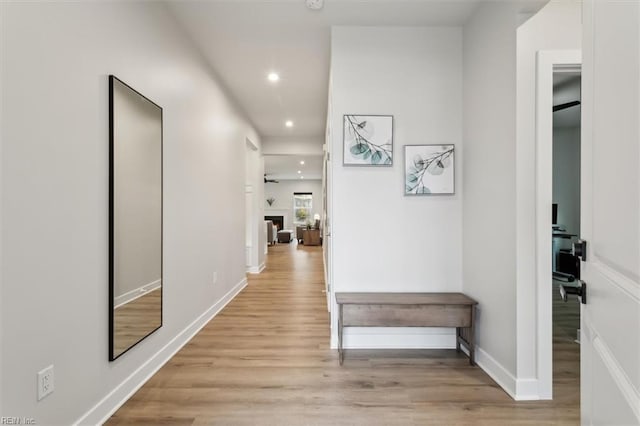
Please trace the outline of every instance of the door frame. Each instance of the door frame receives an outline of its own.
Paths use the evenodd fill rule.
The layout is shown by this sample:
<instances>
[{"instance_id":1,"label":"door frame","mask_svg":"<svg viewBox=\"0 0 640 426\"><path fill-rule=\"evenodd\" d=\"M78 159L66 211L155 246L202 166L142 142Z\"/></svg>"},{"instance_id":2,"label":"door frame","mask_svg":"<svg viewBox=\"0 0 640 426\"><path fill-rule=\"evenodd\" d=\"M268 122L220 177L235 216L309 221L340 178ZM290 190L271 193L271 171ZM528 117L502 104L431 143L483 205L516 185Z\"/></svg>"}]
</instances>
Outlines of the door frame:
<instances>
[{"instance_id":1,"label":"door frame","mask_svg":"<svg viewBox=\"0 0 640 426\"><path fill-rule=\"evenodd\" d=\"M331 171L330 154L326 142L323 146L323 175L322 186L323 190L322 194L323 198L322 226L323 234L323 259L325 286L325 292L327 304L327 310L331 315L332 309L332 289L331 285L332 281L332 261L331 227L331 200L330 196L331 192ZM327 130L327 140L329 140L330 134Z\"/></svg>"},{"instance_id":2,"label":"door frame","mask_svg":"<svg viewBox=\"0 0 640 426\"><path fill-rule=\"evenodd\" d=\"M259 274L265 268L264 257L264 248L266 245L265 229L263 225L264 221L264 213L259 202L264 192L263 171L259 170L261 159L260 147L248 137L245 137L245 150L244 154L245 172L244 176L245 182L245 218L244 222L245 234L244 241L246 272L253 274ZM260 245L264 241L265 246Z\"/></svg>"},{"instance_id":3,"label":"door frame","mask_svg":"<svg viewBox=\"0 0 640 426\"><path fill-rule=\"evenodd\" d=\"M535 183L536 191L535 215L536 219L536 296L537 353L536 362L538 381L538 390L540 399L552 399L553 393L552 290L552 246L551 219L553 191L553 72L574 72L581 69L582 61L582 50L542 50L537 53L536 76L536 179Z\"/></svg>"}]
</instances>

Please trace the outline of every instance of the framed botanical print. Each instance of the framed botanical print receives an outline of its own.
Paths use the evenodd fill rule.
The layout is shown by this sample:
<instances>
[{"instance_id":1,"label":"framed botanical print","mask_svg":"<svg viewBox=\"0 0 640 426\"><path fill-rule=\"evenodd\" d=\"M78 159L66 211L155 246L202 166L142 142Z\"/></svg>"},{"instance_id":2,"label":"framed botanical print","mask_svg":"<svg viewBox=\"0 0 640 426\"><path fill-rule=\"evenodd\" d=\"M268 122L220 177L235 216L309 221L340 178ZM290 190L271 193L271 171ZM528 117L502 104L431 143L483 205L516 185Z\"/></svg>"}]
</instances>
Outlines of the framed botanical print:
<instances>
[{"instance_id":1,"label":"framed botanical print","mask_svg":"<svg viewBox=\"0 0 640 426\"><path fill-rule=\"evenodd\" d=\"M454 145L450 144L442 145L408 145L404 146L405 152L405 195L455 194L454 182L455 172L455 156Z\"/></svg>"},{"instance_id":2,"label":"framed botanical print","mask_svg":"<svg viewBox=\"0 0 640 426\"><path fill-rule=\"evenodd\" d=\"M348 166L392 166L393 162L393 116L379 115L344 115L343 132L343 165Z\"/></svg>"}]
</instances>

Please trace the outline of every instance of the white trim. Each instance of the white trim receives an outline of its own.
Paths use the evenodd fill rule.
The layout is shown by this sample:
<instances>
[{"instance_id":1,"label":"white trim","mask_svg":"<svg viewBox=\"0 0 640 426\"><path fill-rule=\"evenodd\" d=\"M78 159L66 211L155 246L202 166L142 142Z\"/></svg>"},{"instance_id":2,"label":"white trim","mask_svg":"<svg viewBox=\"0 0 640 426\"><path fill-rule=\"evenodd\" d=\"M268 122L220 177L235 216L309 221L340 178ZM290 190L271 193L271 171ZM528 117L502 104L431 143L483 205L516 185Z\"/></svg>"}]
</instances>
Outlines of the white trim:
<instances>
[{"instance_id":1,"label":"white trim","mask_svg":"<svg viewBox=\"0 0 640 426\"><path fill-rule=\"evenodd\" d=\"M537 299L527 303L536 303L537 363L538 394L540 399L551 399L553 387L552 339L552 259L551 252L552 248L551 225L553 152L553 78L554 66L578 65L582 63L582 55L580 50L542 50L537 53L536 84L536 246L536 287Z\"/></svg>"},{"instance_id":2,"label":"white trim","mask_svg":"<svg viewBox=\"0 0 640 426\"><path fill-rule=\"evenodd\" d=\"M516 378L495 359L480 347L476 346L475 351L475 360L477 365L483 370L510 396L515 400L516 399Z\"/></svg>"},{"instance_id":3,"label":"white trim","mask_svg":"<svg viewBox=\"0 0 640 426\"><path fill-rule=\"evenodd\" d=\"M118 385L93 407L77 420L73 425L82 425L89 424L93 425L105 423L114 412L119 408L139 389L168 361L185 345L239 293L248 284L245 277L241 282L236 285L219 300L172 339L154 355L139 367L128 377Z\"/></svg>"},{"instance_id":4,"label":"white trim","mask_svg":"<svg viewBox=\"0 0 640 426\"><path fill-rule=\"evenodd\" d=\"M431 327L427 328L419 327L344 327L343 346L346 349L455 349L455 329ZM333 349L337 349L337 339L332 339L331 346Z\"/></svg>"},{"instance_id":5,"label":"white trim","mask_svg":"<svg viewBox=\"0 0 640 426\"><path fill-rule=\"evenodd\" d=\"M161 278L152 282L130 291L114 298L114 308L117 308L138 298L148 293L161 287Z\"/></svg>"},{"instance_id":6,"label":"white trim","mask_svg":"<svg viewBox=\"0 0 640 426\"><path fill-rule=\"evenodd\" d=\"M636 417L640 425L640 394L614 356L606 344L597 334L592 341L595 351L599 356L612 377L614 382L624 397ZM591 323L587 327L592 330Z\"/></svg>"},{"instance_id":7,"label":"white trim","mask_svg":"<svg viewBox=\"0 0 640 426\"><path fill-rule=\"evenodd\" d=\"M265 261L258 266L253 266L247 267L247 273L254 274L260 274L265 268Z\"/></svg>"},{"instance_id":8,"label":"white trim","mask_svg":"<svg viewBox=\"0 0 640 426\"><path fill-rule=\"evenodd\" d=\"M481 348L476 346L476 364L486 373L513 399L517 401L537 400L541 399L539 393L539 382L536 378L518 379L496 360Z\"/></svg>"},{"instance_id":9,"label":"white trim","mask_svg":"<svg viewBox=\"0 0 640 426\"><path fill-rule=\"evenodd\" d=\"M535 378L524 379L519 377L516 381L516 395L514 399L518 401L537 400L544 399L539 396L539 380Z\"/></svg>"}]
</instances>

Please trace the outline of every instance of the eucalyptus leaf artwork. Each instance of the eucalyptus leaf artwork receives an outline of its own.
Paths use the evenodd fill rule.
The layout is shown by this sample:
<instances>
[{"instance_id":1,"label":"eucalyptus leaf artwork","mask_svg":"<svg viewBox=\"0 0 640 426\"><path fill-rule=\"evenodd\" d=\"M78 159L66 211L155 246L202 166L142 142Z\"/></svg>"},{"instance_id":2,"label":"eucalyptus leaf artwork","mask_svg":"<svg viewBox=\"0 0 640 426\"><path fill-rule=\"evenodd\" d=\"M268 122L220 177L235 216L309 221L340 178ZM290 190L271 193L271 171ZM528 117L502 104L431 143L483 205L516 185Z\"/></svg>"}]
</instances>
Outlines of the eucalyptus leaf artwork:
<instances>
[{"instance_id":1,"label":"eucalyptus leaf artwork","mask_svg":"<svg viewBox=\"0 0 640 426\"><path fill-rule=\"evenodd\" d=\"M358 165L373 166L391 166L393 163L393 116L373 115L344 115L344 122L343 145L344 143L343 164L346 166Z\"/></svg>"},{"instance_id":2,"label":"eucalyptus leaf artwork","mask_svg":"<svg viewBox=\"0 0 640 426\"><path fill-rule=\"evenodd\" d=\"M405 195L454 194L454 177L455 173L454 162L454 145L451 144L447 145L405 145Z\"/></svg>"}]
</instances>

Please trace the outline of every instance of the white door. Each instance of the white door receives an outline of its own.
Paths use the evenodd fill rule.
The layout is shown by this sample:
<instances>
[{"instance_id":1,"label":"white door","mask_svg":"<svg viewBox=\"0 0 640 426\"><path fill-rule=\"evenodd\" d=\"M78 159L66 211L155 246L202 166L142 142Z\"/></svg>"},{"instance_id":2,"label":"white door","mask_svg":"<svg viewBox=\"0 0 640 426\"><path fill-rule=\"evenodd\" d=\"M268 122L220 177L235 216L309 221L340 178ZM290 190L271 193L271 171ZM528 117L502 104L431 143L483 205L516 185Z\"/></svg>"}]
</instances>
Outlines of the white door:
<instances>
[{"instance_id":1,"label":"white door","mask_svg":"<svg viewBox=\"0 0 640 426\"><path fill-rule=\"evenodd\" d=\"M640 1L588 0L583 3L584 43L583 47L582 188L582 238L587 241L587 259L582 264L582 279L587 285L586 304L582 305L581 326L581 405L582 423L589 425L640 425L640 207Z\"/></svg>"}]
</instances>

